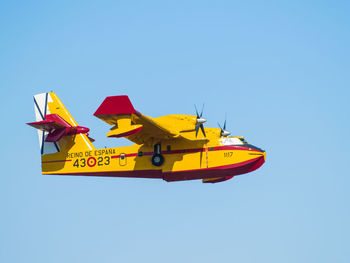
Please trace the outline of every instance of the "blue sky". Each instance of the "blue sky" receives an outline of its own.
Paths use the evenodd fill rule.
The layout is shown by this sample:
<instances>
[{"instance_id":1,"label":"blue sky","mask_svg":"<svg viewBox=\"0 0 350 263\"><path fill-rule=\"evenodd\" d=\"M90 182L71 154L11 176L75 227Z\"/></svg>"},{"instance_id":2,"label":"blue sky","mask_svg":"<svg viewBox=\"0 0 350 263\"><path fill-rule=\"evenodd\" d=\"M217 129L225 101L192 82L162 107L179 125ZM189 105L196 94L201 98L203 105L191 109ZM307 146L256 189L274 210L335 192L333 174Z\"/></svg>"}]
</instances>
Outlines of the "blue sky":
<instances>
[{"instance_id":1,"label":"blue sky","mask_svg":"<svg viewBox=\"0 0 350 263\"><path fill-rule=\"evenodd\" d=\"M0 262L270 262L348 262L350 257L349 164L350 160L349 147L350 22L348 1L76 1L1 1L0 6L0 84L2 90L2 137L0 195ZM124 139L106 139L109 126L92 115L106 96L128 94L136 109L153 117L169 114L194 114L194 103L201 105L204 101L207 126L213 127L227 115L228 127L233 135L245 136L249 142L265 149L268 161L259 170L219 184L206 185L198 181L169 183L159 180L41 176L40 157L36 132L24 123L34 120L32 95L51 90L55 91L80 125L89 127L98 147L131 145Z\"/></svg>"}]
</instances>

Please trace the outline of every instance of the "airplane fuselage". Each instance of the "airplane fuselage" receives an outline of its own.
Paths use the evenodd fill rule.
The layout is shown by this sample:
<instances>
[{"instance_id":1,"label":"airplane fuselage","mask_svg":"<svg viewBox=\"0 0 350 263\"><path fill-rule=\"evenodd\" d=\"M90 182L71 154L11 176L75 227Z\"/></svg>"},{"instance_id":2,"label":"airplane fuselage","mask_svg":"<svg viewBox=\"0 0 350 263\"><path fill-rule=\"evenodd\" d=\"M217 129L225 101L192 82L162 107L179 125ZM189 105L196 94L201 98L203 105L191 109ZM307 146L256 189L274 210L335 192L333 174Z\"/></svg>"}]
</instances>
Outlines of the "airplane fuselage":
<instances>
[{"instance_id":1,"label":"airplane fuselage","mask_svg":"<svg viewBox=\"0 0 350 263\"><path fill-rule=\"evenodd\" d=\"M83 151L70 151L64 156L59 153L42 156L42 168L43 174L77 175L94 176L125 177L148 178L156 178L163 179L167 181L177 181L199 179L228 178L253 171L260 167L265 162L265 152L258 148L248 144L236 145L226 145L222 142L225 138L220 139L193 143L183 142L164 141L160 143L161 147L161 154L165 160L161 166L155 166L152 162L152 158L155 153L155 147L135 144L131 146L125 147L106 148ZM207 180L208 183L214 180ZM53 155L57 155L56 159Z\"/></svg>"},{"instance_id":2,"label":"airplane fuselage","mask_svg":"<svg viewBox=\"0 0 350 263\"><path fill-rule=\"evenodd\" d=\"M93 143L93 139L89 137L89 128L79 126L54 92L38 94L34 96L34 106L36 121L27 124L38 130L39 141L42 164L42 174L98 176L144 178L157 178L169 181L177 181L201 179L206 183L214 183L228 180L235 176L253 171L260 167L265 161L265 151L250 144L242 137L226 137L230 134L226 129L226 121L221 129L202 126L207 121L202 117L203 111L199 114L196 109L196 115L169 115L153 118L145 115L135 110L128 97L124 95L107 97L95 112L95 116L112 126L106 136L113 140L123 137L136 144L126 147L119 147L96 149Z\"/></svg>"}]
</instances>

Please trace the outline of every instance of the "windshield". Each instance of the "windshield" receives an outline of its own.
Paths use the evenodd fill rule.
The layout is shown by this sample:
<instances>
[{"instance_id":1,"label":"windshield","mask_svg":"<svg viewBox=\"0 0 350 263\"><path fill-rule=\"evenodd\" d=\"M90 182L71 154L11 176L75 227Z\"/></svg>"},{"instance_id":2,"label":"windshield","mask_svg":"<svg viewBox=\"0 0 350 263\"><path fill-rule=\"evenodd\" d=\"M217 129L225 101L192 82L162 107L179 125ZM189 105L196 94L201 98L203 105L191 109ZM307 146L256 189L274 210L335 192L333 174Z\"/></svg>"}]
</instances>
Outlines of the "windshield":
<instances>
[{"instance_id":1,"label":"windshield","mask_svg":"<svg viewBox=\"0 0 350 263\"><path fill-rule=\"evenodd\" d=\"M246 144L248 142L243 138L239 138L239 139L242 143Z\"/></svg>"},{"instance_id":2,"label":"windshield","mask_svg":"<svg viewBox=\"0 0 350 263\"><path fill-rule=\"evenodd\" d=\"M219 140L220 144L223 145L243 145L243 143L240 139L236 138L223 138Z\"/></svg>"}]
</instances>

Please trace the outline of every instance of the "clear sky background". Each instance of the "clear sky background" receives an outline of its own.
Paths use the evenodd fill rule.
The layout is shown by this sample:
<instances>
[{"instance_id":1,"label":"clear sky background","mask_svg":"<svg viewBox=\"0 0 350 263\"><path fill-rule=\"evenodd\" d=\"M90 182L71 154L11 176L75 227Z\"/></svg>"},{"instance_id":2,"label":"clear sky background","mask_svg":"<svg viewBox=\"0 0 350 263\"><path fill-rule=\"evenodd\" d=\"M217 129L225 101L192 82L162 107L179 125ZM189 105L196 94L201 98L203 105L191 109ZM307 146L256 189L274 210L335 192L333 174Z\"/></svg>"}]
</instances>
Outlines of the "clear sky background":
<instances>
[{"instance_id":1,"label":"clear sky background","mask_svg":"<svg viewBox=\"0 0 350 263\"><path fill-rule=\"evenodd\" d=\"M350 262L349 162L350 32L350 1L178 1L0 1L0 62L1 112L0 243L0 262L67 262L202 262L286 262ZM200 105L205 102L206 127L215 127L227 114L228 128L233 135L244 136L251 143L265 149L267 153L266 164L256 171L219 184L209 185L196 181L169 183L159 180L112 178L41 176L40 156L36 131L24 123L34 121L33 94L51 91L56 92L78 123L90 128L96 147L131 145L126 139L106 139L109 126L92 115L106 96L128 94L136 109L147 115L155 117L168 114L194 114L194 104Z\"/></svg>"}]
</instances>

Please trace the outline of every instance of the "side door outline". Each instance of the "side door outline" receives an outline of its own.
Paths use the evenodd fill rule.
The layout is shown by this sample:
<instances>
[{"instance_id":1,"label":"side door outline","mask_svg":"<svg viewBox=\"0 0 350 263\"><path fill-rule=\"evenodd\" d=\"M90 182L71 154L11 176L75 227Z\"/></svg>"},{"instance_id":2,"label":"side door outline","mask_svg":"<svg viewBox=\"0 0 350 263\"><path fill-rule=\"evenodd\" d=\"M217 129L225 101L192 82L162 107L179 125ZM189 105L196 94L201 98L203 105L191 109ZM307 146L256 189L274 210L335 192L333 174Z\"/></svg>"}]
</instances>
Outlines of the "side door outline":
<instances>
[{"instance_id":1,"label":"side door outline","mask_svg":"<svg viewBox=\"0 0 350 263\"><path fill-rule=\"evenodd\" d=\"M127 157L125 153L122 153L120 154L119 163L120 166L125 166L127 163Z\"/></svg>"}]
</instances>

